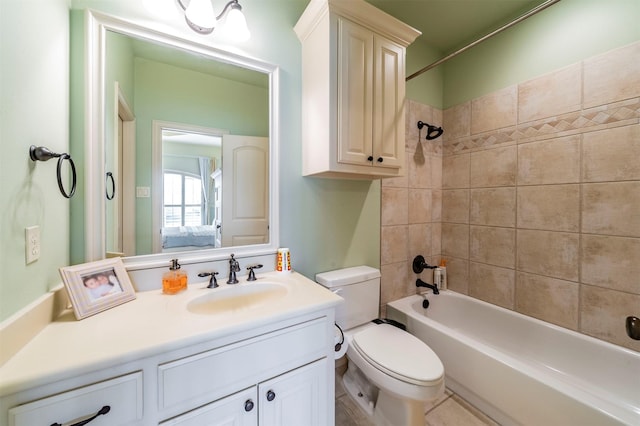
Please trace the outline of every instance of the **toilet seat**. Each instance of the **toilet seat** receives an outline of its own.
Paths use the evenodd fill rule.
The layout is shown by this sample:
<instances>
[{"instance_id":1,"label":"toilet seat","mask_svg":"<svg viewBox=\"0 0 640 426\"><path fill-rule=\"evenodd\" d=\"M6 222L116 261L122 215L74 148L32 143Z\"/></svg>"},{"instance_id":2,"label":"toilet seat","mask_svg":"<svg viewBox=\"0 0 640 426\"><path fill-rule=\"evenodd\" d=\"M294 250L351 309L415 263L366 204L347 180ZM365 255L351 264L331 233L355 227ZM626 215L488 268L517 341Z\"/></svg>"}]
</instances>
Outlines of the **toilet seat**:
<instances>
[{"instance_id":1,"label":"toilet seat","mask_svg":"<svg viewBox=\"0 0 640 426\"><path fill-rule=\"evenodd\" d=\"M432 386L441 383L444 372L444 368L439 358L429 347L416 337L396 327L386 324L375 325L353 334L352 345L364 359L383 372L401 381L421 386Z\"/></svg>"}]
</instances>

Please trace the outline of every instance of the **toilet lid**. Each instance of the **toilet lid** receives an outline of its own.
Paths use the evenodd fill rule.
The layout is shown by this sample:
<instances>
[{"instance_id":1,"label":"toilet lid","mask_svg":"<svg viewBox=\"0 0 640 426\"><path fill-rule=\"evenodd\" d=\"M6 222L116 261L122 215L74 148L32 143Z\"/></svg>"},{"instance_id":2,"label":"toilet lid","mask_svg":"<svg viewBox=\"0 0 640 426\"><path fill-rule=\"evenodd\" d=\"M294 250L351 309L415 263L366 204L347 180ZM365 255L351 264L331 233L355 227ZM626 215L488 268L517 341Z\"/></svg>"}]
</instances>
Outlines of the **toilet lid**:
<instances>
[{"instance_id":1,"label":"toilet lid","mask_svg":"<svg viewBox=\"0 0 640 426\"><path fill-rule=\"evenodd\" d=\"M439 358L426 344L414 336L396 327L386 324L381 324L356 333L353 337L353 346L366 359L380 370L400 380L414 384L428 386L439 382L444 374L444 368Z\"/></svg>"}]
</instances>

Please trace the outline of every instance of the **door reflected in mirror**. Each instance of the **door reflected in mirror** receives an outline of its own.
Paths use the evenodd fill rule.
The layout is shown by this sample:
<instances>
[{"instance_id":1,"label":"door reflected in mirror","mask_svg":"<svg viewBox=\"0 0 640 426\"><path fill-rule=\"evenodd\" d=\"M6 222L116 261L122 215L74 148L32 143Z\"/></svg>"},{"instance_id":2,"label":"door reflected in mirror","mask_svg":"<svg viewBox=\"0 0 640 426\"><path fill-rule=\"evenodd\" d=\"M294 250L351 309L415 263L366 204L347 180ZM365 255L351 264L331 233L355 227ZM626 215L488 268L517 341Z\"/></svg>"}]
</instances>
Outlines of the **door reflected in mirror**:
<instances>
[{"instance_id":1,"label":"door reflected in mirror","mask_svg":"<svg viewBox=\"0 0 640 426\"><path fill-rule=\"evenodd\" d=\"M112 31L106 31L104 82L105 146L104 157L105 171L115 182L117 196L105 201L105 255L145 255L269 243L270 191L270 79L268 73L241 67L200 54Z\"/></svg>"}]
</instances>

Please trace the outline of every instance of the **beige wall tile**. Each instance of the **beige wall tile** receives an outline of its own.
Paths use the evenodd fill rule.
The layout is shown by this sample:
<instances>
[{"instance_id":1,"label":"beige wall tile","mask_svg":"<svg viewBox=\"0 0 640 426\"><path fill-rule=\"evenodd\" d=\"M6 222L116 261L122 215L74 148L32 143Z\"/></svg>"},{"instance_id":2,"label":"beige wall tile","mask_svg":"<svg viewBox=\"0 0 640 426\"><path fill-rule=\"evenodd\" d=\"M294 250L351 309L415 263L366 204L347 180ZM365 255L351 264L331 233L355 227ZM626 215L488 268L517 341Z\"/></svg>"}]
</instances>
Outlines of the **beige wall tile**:
<instances>
[{"instance_id":1,"label":"beige wall tile","mask_svg":"<svg viewBox=\"0 0 640 426\"><path fill-rule=\"evenodd\" d=\"M431 224L414 224L408 226L408 260L412 260L416 255L421 254L426 257L432 255L432 228Z\"/></svg>"},{"instance_id":2,"label":"beige wall tile","mask_svg":"<svg viewBox=\"0 0 640 426\"><path fill-rule=\"evenodd\" d=\"M469 188L470 158L468 153L459 155L443 157L442 164L442 188L452 189L455 188Z\"/></svg>"},{"instance_id":3,"label":"beige wall tile","mask_svg":"<svg viewBox=\"0 0 640 426\"><path fill-rule=\"evenodd\" d=\"M524 185L567 183L576 183L580 181L580 135L574 135L540 142L522 144L518 146L518 185Z\"/></svg>"},{"instance_id":4,"label":"beige wall tile","mask_svg":"<svg viewBox=\"0 0 640 426\"><path fill-rule=\"evenodd\" d=\"M640 238L629 238L593 235L583 234L581 248L581 272L582 282L636 294L640 294Z\"/></svg>"},{"instance_id":5,"label":"beige wall tile","mask_svg":"<svg viewBox=\"0 0 640 426\"><path fill-rule=\"evenodd\" d=\"M513 186L516 184L517 162L517 146L512 146L497 148L474 152L470 154L470 187L484 187Z\"/></svg>"},{"instance_id":6,"label":"beige wall tile","mask_svg":"<svg viewBox=\"0 0 640 426\"><path fill-rule=\"evenodd\" d=\"M469 276L469 260L448 256L443 256L447 261L447 279L448 289L464 294L468 294Z\"/></svg>"},{"instance_id":7,"label":"beige wall tile","mask_svg":"<svg viewBox=\"0 0 640 426\"><path fill-rule=\"evenodd\" d=\"M640 180L640 125L634 125L603 130L595 132L585 133L583 137L583 178L585 182L632 180Z\"/></svg>"},{"instance_id":8,"label":"beige wall tile","mask_svg":"<svg viewBox=\"0 0 640 426\"><path fill-rule=\"evenodd\" d=\"M580 185L575 184L571 185L550 185L517 187L517 220L518 228L538 229L559 231L578 232L580 225Z\"/></svg>"},{"instance_id":9,"label":"beige wall tile","mask_svg":"<svg viewBox=\"0 0 640 426\"><path fill-rule=\"evenodd\" d=\"M578 281L578 259L579 235L571 233L529 230L517 230L517 269L521 271L530 272L557 278L574 281Z\"/></svg>"},{"instance_id":10,"label":"beige wall tile","mask_svg":"<svg viewBox=\"0 0 640 426\"><path fill-rule=\"evenodd\" d=\"M521 313L564 327L574 330L578 330L579 294L579 284L574 282L566 281L542 276L519 272L517 276L515 310Z\"/></svg>"},{"instance_id":11,"label":"beige wall tile","mask_svg":"<svg viewBox=\"0 0 640 426\"><path fill-rule=\"evenodd\" d=\"M442 190L442 222L469 223L469 189L459 189L457 190Z\"/></svg>"},{"instance_id":12,"label":"beige wall tile","mask_svg":"<svg viewBox=\"0 0 640 426\"><path fill-rule=\"evenodd\" d=\"M469 259L469 225L463 224L442 223L441 252L444 257L452 256L464 259Z\"/></svg>"},{"instance_id":13,"label":"beige wall tile","mask_svg":"<svg viewBox=\"0 0 640 426\"><path fill-rule=\"evenodd\" d=\"M440 255L442 251L442 246L441 242L442 238L442 224L439 222L433 222L431 226L432 232L432 243L431 245L432 255Z\"/></svg>"},{"instance_id":14,"label":"beige wall tile","mask_svg":"<svg viewBox=\"0 0 640 426\"><path fill-rule=\"evenodd\" d=\"M419 134L419 130L416 122L421 121L434 124L433 108L425 104L411 100L407 100L408 109L408 113L405 114L405 130L406 146L411 152L415 152L418 142ZM422 135L422 140L425 134L423 128Z\"/></svg>"},{"instance_id":15,"label":"beige wall tile","mask_svg":"<svg viewBox=\"0 0 640 426\"><path fill-rule=\"evenodd\" d=\"M430 189L409 189L408 206L408 223L413 224L431 222L431 212L432 194Z\"/></svg>"},{"instance_id":16,"label":"beige wall tile","mask_svg":"<svg viewBox=\"0 0 640 426\"><path fill-rule=\"evenodd\" d=\"M415 290L411 287L411 280L409 280L406 262L398 262L381 266L381 290L380 303L383 305L387 303L407 296L411 294L415 294Z\"/></svg>"},{"instance_id":17,"label":"beige wall tile","mask_svg":"<svg viewBox=\"0 0 640 426\"><path fill-rule=\"evenodd\" d=\"M516 222L516 189L513 187L505 187L501 188L475 189L470 190L470 224L509 227L514 227Z\"/></svg>"},{"instance_id":18,"label":"beige wall tile","mask_svg":"<svg viewBox=\"0 0 640 426\"><path fill-rule=\"evenodd\" d=\"M412 161L411 157L413 154L405 150L405 166L403 176L381 179L381 187L393 187L406 188L408 187L409 161Z\"/></svg>"},{"instance_id":19,"label":"beige wall tile","mask_svg":"<svg viewBox=\"0 0 640 426\"><path fill-rule=\"evenodd\" d=\"M640 181L630 182L587 184L583 184L582 221L582 232L590 233L640 237Z\"/></svg>"},{"instance_id":20,"label":"beige wall tile","mask_svg":"<svg viewBox=\"0 0 640 426\"><path fill-rule=\"evenodd\" d=\"M584 60L584 105L588 107L630 98L640 96L640 41L633 44Z\"/></svg>"},{"instance_id":21,"label":"beige wall tile","mask_svg":"<svg viewBox=\"0 0 640 426\"><path fill-rule=\"evenodd\" d=\"M408 159L408 188L420 188L427 189L432 187L431 168L431 163L428 156L424 156L416 161L415 154Z\"/></svg>"},{"instance_id":22,"label":"beige wall tile","mask_svg":"<svg viewBox=\"0 0 640 426\"><path fill-rule=\"evenodd\" d=\"M586 285L582 285L581 294L581 310L580 331L584 333L640 352L640 341L632 340L626 335L625 326L625 320L627 316L637 313L640 302L640 296L608 289Z\"/></svg>"},{"instance_id":23,"label":"beige wall tile","mask_svg":"<svg viewBox=\"0 0 640 426\"><path fill-rule=\"evenodd\" d=\"M471 101L471 134L476 134L516 125L517 123L517 86L515 85L491 93Z\"/></svg>"},{"instance_id":24,"label":"beige wall tile","mask_svg":"<svg viewBox=\"0 0 640 426\"><path fill-rule=\"evenodd\" d=\"M466 102L443 111L443 127L445 131L444 135L445 141L451 141L451 140L470 135L470 102Z\"/></svg>"},{"instance_id":25,"label":"beige wall tile","mask_svg":"<svg viewBox=\"0 0 640 426\"><path fill-rule=\"evenodd\" d=\"M381 224L384 226L389 225L408 224L408 190L405 188L401 188L383 187L381 190Z\"/></svg>"},{"instance_id":26,"label":"beige wall tile","mask_svg":"<svg viewBox=\"0 0 640 426\"><path fill-rule=\"evenodd\" d=\"M582 75L581 64L577 63L551 73L520 84L518 88L518 115L519 123L525 123L531 121L581 109L582 93Z\"/></svg>"},{"instance_id":27,"label":"beige wall tile","mask_svg":"<svg viewBox=\"0 0 640 426\"><path fill-rule=\"evenodd\" d=\"M469 269L469 284L468 295L508 309L513 309L514 305L515 281L515 270L480 263L470 262Z\"/></svg>"},{"instance_id":28,"label":"beige wall tile","mask_svg":"<svg viewBox=\"0 0 640 426\"><path fill-rule=\"evenodd\" d=\"M443 190L439 189L432 190L431 214L431 219L433 222L437 222L441 221L442 217L441 212L442 214L442 191Z\"/></svg>"},{"instance_id":29,"label":"beige wall tile","mask_svg":"<svg viewBox=\"0 0 640 426\"><path fill-rule=\"evenodd\" d=\"M510 268L515 267L515 245L516 241L515 236L515 229L479 226L471 226L469 241L469 259L473 261Z\"/></svg>"},{"instance_id":30,"label":"beige wall tile","mask_svg":"<svg viewBox=\"0 0 640 426\"><path fill-rule=\"evenodd\" d=\"M398 225L396 226L385 226L381 227L381 265L384 265L407 260L408 240L408 225Z\"/></svg>"},{"instance_id":31,"label":"beige wall tile","mask_svg":"<svg viewBox=\"0 0 640 426\"><path fill-rule=\"evenodd\" d=\"M432 187L435 188L442 188L442 168L443 158L440 156L430 156L431 163L431 167Z\"/></svg>"}]
</instances>

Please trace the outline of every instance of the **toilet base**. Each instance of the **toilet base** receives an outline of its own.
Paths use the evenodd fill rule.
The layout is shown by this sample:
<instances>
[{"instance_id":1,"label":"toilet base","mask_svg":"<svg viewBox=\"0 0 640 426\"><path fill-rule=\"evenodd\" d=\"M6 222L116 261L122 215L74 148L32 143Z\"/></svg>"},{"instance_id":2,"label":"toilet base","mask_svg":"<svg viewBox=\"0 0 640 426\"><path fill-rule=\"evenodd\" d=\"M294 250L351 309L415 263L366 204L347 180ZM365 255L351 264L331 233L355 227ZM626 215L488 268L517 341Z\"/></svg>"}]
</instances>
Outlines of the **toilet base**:
<instances>
[{"instance_id":1,"label":"toilet base","mask_svg":"<svg viewBox=\"0 0 640 426\"><path fill-rule=\"evenodd\" d=\"M371 419L378 426L395 426L399 425L408 426L424 426L425 422L425 402L409 400L398 398L378 388L367 379L357 366L349 362L347 370L342 377L342 381L345 389L349 395Z\"/></svg>"}]
</instances>

